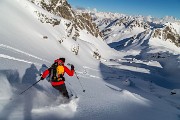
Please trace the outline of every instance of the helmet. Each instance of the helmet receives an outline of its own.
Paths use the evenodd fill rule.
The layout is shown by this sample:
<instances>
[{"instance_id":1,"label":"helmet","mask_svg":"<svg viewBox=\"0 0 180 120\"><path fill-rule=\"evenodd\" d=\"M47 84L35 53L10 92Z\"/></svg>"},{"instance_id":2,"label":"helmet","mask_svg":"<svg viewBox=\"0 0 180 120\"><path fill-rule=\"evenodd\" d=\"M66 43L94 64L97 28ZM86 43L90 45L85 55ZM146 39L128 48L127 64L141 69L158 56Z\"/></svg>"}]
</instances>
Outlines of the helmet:
<instances>
[{"instance_id":1,"label":"helmet","mask_svg":"<svg viewBox=\"0 0 180 120\"><path fill-rule=\"evenodd\" d=\"M57 59L53 62L58 63L58 65L63 65L65 62L65 58L61 58Z\"/></svg>"},{"instance_id":2,"label":"helmet","mask_svg":"<svg viewBox=\"0 0 180 120\"><path fill-rule=\"evenodd\" d=\"M65 58L59 58L59 60L61 60L64 64L65 62Z\"/></svg>"}]
</instances>

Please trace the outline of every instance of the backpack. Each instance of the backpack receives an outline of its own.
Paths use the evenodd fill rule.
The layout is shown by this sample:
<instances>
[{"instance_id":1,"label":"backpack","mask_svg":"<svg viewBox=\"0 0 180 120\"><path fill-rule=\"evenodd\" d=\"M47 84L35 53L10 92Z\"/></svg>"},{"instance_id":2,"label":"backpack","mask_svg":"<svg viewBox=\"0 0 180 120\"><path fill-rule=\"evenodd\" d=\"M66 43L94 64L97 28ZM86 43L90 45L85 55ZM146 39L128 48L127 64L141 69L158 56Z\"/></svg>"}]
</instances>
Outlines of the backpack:
<instances>
[{"instance_id":1,"label":"backpack","mask_svg":"<svg viewBox=\"0 0 180 120\"><path fill-rule=\"evenodd\" d=\"M49 74L50 78L49 76L49 81L54 82L58 82L62 80L64 81L65 80L63 76L64 74L64 68L63 64L58 64L58 62L56 62L50 67L49 71L50 75Z\"/></svg>"}]
</instances>

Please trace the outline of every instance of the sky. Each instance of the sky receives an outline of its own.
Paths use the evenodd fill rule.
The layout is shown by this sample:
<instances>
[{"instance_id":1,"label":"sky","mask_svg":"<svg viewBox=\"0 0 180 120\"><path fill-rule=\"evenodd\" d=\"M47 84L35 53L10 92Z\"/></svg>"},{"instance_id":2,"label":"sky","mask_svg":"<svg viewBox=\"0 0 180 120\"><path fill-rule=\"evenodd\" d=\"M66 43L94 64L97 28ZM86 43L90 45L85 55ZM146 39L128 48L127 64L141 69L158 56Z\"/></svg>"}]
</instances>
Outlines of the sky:
<instances>
[{"instance_id":1,"label":"sky","mask_svg":"<svg viewBox=\"0 0 180 120\"><path fill-rule=\"evenodd\" d=\"M153 17L161 18L167 16L172 16L178 18L176 19L180 19L180 0L67 0L71 5L73 7L80 7L94 9L95 7L98 11L107 12L114 12L121 13L129 15L142 15L146 16L150 15Z\"/></svg>"}]
</instances>

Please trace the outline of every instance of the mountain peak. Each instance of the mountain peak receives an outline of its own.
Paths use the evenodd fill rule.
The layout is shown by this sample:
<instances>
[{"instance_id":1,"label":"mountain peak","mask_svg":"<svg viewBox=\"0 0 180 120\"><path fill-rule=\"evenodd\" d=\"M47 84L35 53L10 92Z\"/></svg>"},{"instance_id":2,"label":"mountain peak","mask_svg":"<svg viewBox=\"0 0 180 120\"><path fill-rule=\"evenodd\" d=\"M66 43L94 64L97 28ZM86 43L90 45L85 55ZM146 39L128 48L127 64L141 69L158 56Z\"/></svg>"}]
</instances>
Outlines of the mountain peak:
<instances>
[{"instance_id":1,"label":"mountain peak","mask_svg":"<svg viewBox=\"0 0 180 120\"><path fill-rule=\"evenodd\" d=\"M50 13L61 17L70 21L66 25L69 34L68 35L68 36L72 36L72 38L77 39L77 38L79 35L79 31L84 29L88 31L88 33L92 34L93 36L98 37L100 34L95 23L92 23L92 19L90 15L87 13L78 14L73 11L69 3L65 0L29 0L34 4L39 6Z\"/></svg>"}]
</instances>

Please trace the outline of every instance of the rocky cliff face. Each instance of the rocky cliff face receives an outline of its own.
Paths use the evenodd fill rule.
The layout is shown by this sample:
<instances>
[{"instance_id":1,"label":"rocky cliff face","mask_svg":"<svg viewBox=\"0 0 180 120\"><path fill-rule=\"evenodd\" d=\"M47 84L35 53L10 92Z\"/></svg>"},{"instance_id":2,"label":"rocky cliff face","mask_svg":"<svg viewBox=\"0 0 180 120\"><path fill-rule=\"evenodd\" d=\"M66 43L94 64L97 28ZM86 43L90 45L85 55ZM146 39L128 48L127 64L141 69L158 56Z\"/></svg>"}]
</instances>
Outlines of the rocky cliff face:
<instances>
[{"instance_id":1,"label":"rocky cliff face","mask_svg":"<svg viewBox=\"0 0 180 120\"><path fill-rule=\"evenodd\" d=\"M177 46L180 47L180 36L175 29L171 26L166 26L162 28L155 29L152 36L154 38L158 38L164 40L171 40L169 41L173 43Z\"/></svg>"},{"instance_id":2,"label":"rocky cliff face","mask_svg":"<svg viewBox=\"0 0 180 120\"><path fill-rule=\"evenodd\" d=\"M82 30L86 30L91 34L94 36L98 37L100 34L98 29L95 23L92 23L92 19L90 15L87 13L81 13L83 14L78 13L78 14L73 11L71 7L66 0L29 0L33 3L41 7L45 10L54 15L59 16L70 21L67 23L66 24L67 29L68 37L72 37L75 41L79 35L79 31ZM54 18L50 18L45 15L44 14L37 11L36 10L37 15L38 15L41 22L45 23L49 23L53 25L54 26L60 24L61 20L58 20Z\"/></svg>"}]
</instances>

